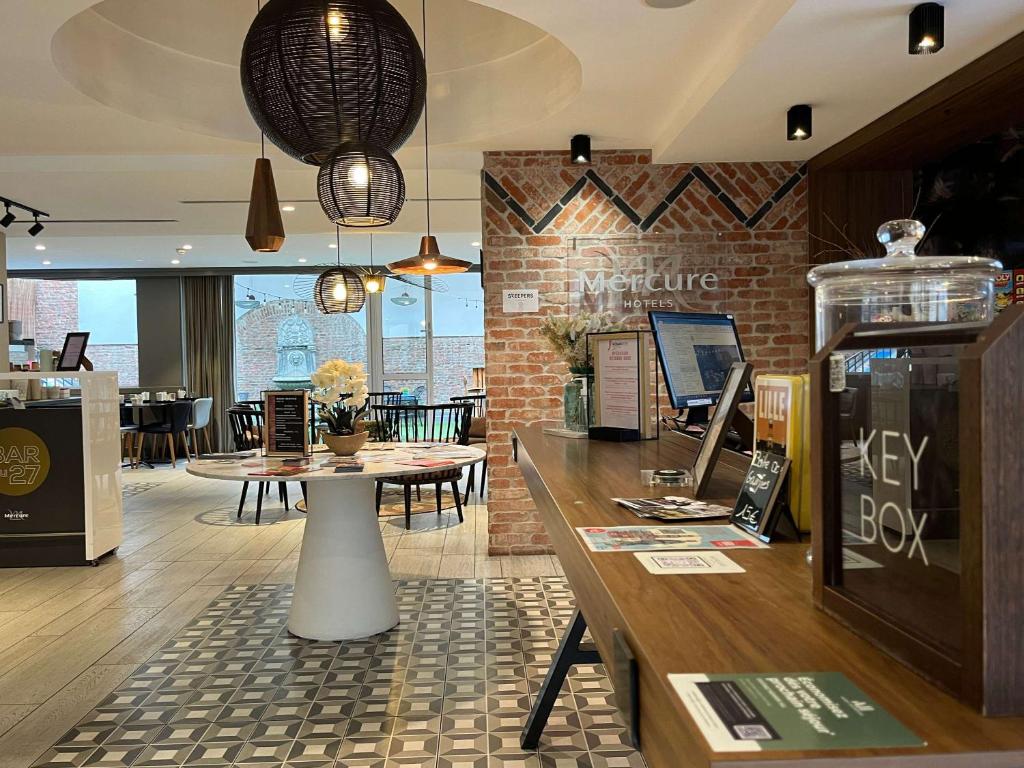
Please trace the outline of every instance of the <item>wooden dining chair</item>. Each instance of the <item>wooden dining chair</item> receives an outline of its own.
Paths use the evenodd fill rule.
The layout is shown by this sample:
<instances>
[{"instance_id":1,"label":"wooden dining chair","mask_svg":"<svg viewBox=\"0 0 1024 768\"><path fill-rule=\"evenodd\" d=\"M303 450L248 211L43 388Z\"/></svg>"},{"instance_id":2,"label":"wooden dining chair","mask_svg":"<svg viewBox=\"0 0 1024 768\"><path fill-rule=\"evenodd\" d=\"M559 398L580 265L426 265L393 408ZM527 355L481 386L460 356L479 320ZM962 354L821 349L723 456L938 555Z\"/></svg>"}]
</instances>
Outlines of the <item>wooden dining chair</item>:
<instances>
[{"instance_id":1,"label":"wooden dining chair","mask_svg":"<svg viewBox=\"0 0 1024 768\"><path fill-rule=\"evenodd\" d=\"M486 418L486 394L472 394L452 397L450 401L458 403L470 403L473 407L473 413L469 429L469 437L468 444L483 450L485 455L481 461L481 472L479 493L481 497L485 490L487 471L487 441ZM470 466L467 480L464 503L468 505L470 493L476 490L476 463Z\"/></svg>"},{"instance_id":2,"label":"wooden dining chair","mask_svg":"<svg viewBox=\"0 0 1024 768\"><path fill-rule=\"evenodd\" d=\"M264 415L262 409L255 408L250 404L236 404L226 410L236 451L262 450L263 439ZM255 524L260 524L264 492L269 494L270 482L259 481L258 490ZM237 518L241 519L249 486L249 480L243 483L237 514ZM286 483L278 482L279 499L283 502L285 510L289 509Z\"/></svg>"},{"instance_id":3,"label":"wooden dining chair","mask_svg":"<svg viewBox=\"0 0 1024 768\"><path fill-rule=\"evenodd\" d=\"M386 442L429 442L468 445L470 424L473 407L470 403L452 403L439 405L378 405L372 409L379 426L379 440ZM377 480L376 495L377 510L379 514L384 485L398 485L404 487L405 521L407 531L411 528L412 489L425 485L434 485L437 511L442 514L442 488L447 484L451 485L460 522L464 521L461 495L457 484L462 476L462 468L446 468L405 476L388 477Z\"/></svg>"},{"instance_id":4,"label":"wooden dining chair","mask_svg":"<svg viewBox=\"0 0 1024 768\"><path fill-rule=\"evenodd\" d=\"M140 435L137 451L137 462L141 460L143 445L146 436L152 436L151 447L155 448L159 443L159 437L164 436L172 465L176 468L176 445L179 441L183 447L187 461L191 463L191 454L188 444L187 433L192 411L192 401L182 400L151 404L141 407L138 428Z\"/></svg>"}]
</instances>

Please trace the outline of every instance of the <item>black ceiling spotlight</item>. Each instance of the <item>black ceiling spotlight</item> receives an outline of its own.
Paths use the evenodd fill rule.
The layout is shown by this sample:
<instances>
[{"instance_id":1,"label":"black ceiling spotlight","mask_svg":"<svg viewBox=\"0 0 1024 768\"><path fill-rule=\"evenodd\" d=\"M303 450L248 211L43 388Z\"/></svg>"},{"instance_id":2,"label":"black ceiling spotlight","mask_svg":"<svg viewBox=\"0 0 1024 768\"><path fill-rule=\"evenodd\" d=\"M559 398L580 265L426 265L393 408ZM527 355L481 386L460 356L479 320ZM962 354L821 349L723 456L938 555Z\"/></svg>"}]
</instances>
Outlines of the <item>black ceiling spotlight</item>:
<instances>
[{"instance_id":1,"label":"black ceiling spotlight","mask_svg":"<svg viewBox=\"0 0 1024 768\"><path fill-rule=\"evenodd\" d=\"M917 5L911 12L909 18L909 38L908 51L911 55L934 54L944 47L944 8L941 4L934 2L928 2Z\"/></svg>"},{"instance_id":2,"label":"black ceiling spotlight","mask_svg":"<svg viewBox=\"0 0 1024 768\"><path fill-rule=\"evenodd\" d=\"M790 141L801 141L811 138L812 134L812 110L810 106L805 104L791 106L787 113L787 139Z\"/></svg>"},{"instance_id":3,"label":"black ceiling spotlight","mask_svg":"<svg viewBox=\"0 0 1024 768\"><path fill-rule=\"evenodd\" d=\"M570 151L572 163L577 164L591 164L591 139L589 135L581 134L577 134L572 137Z\"/></svg>"},{"instance_id":4,"label":"black ceiling spotlight","mask_svg":"<svg viewBox=\"0 0 1024 768\"><path fill-rule=\"evenodd\" d=\"M12 208L19 209L27 213L33 217L35 222L28 230L29 234L34 237L41 233L44 229L44 225L39 222L39 217L48 217L50 214L32 207L8 198L0 196L0 202L5 206L6 212L4 216L0 218L0 226L7 228L12 224L17 222L16 214L11 210Z\"/></svg>"}]
</instances>

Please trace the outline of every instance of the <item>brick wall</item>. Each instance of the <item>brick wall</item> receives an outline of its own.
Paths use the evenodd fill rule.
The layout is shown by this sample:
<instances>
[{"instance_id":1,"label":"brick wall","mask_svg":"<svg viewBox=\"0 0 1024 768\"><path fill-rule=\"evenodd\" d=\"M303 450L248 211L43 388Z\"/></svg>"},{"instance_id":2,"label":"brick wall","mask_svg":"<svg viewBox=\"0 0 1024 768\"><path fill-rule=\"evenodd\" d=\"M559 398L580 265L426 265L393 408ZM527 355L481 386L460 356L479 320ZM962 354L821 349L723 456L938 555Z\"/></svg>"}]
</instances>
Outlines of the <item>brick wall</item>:
<instances>
[{"instance_id":1,"label":"brick wall","mask_svg":"<svg viewBox=\"0 0 1024 768\"><path fill-rule=\"evenodd\" d=\"M595 152L592 166L573 166L562 151L485 153L483 179L485 334L488 404L489 491L489 548L492 554L521 554L550 552L549 540L520 474L511 459L511 432L513 424L562 419L561 394L568 369L547 347L537 331L545 316L571 314L582 308L611 312L631 327L647 327L646 312L650 307L735 314L745 353L757 371L796 372L806 368L808 341L806 186L803 169L796 163L741 163L652 165L647 151ZM539 288L542 308L538 314L502 314L503 288ZM592 282L598 274L621 274L630 291L594 290L580 279L581 270ZM673 291L647 290L631 279L653 273L672 276ZM701 286L700 276L715 275Z\"/></svg>"}]
</instances>

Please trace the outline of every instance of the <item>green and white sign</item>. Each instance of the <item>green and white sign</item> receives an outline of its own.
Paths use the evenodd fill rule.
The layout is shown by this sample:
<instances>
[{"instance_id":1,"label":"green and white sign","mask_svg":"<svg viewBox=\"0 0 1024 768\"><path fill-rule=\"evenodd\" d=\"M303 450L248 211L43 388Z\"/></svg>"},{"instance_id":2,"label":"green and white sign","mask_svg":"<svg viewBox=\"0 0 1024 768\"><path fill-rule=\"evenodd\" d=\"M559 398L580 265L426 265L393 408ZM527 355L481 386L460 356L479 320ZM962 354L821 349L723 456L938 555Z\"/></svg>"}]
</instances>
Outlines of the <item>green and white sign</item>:
<instances>
[{"instance_id":1,"label":"green and white sign","mask_svg":"<svg viewBox=\"0 0 1024 768\"><path fill-rule=\"evenodd\" d=\"M673 674L669 679L711 747L715 752L749 752L754 751L901 748L926 746L923 741L894 718L842 674L833 672L749 674Z\"/></svg>"}]
</instances>

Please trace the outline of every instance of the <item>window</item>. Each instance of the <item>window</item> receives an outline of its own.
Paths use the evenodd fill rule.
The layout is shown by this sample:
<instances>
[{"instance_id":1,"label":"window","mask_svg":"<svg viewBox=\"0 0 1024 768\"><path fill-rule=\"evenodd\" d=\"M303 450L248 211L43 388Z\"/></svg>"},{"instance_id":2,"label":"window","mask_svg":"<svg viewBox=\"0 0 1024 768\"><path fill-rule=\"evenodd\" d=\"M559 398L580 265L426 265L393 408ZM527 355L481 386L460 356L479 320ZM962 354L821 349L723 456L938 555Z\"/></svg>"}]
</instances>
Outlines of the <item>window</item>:
<instances>
[{"instance_id":1,"label":"window","mask_svg":"<svg viewBox=\"0 0 1024 768\"><path fill-rule=\"evenodd\" d=\"M436 403L448 402L452 396L464 395L473 382L473 368L484 366L483 311L483 294L479 273L445 275L441 280L444 290L433 291L431 295L432 315L432 365L433 398Z\"/></svg>"},{"instance_id":2,"label":"window","mask_svg":"<svg viewBox=\"0 0 1024 768\"><path fill-rule=\"evenodd\" d=\"M414 397L421 403L429 403L427 375L427 330L426 326L427 300L426 291L421 287L395 279L386 280L381 308L383 345L383 391L402 392Z\"/></svg>"},{"instance_id":3,"label":"window","mask_svg":"<svg viewBox=\"0 0 1024 768\"><path fill-rule=\"evenodd\" d=\"M235 276L235 378L236 398L241 401L262 399L262 393L267 390L310 388L310 374L327 359L338 358L351 362L367 362L366 307L360 313L327 315L320 314L312 300L312 291L316 276L308 274Z\"/></svg>"},{"instance_id":4,"label":"window","mask_svg":"<svg viewBox=\"0 0 1024 768\"><path fill-rule=\"evenodd\" d=\"M11 321L21 321L21 340L34 340L36 350L49 349L61 351L66 333L77 331L89 331L90 337L86 354L97 371L117 371L121 387L139 386L137 305L135 280L41 280L12 278L9 282L9 303ZM11 363L28 363L29 349L22 345L11 345Z\"/></svg>"}]
</instances>

